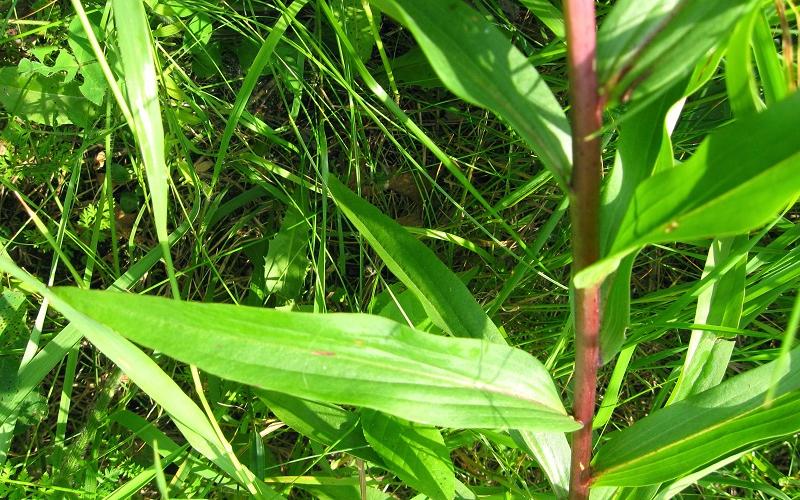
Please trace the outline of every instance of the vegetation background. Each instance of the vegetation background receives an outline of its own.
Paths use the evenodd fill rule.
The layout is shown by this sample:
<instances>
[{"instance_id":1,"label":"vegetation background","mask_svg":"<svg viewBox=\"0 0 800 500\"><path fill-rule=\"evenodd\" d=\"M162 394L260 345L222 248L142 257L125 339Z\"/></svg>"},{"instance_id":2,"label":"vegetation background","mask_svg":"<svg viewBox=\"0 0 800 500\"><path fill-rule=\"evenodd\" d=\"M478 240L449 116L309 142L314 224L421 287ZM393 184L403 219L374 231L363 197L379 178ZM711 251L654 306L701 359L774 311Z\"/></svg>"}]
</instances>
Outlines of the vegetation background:
<instances>
[{"instance_id":1,"label":"vegetation background","mask_svg":"<svg viewBox=\"0 0 800 500\"><path fill-rule=\"evenodd\" d=\"M145 168L74 7L81 4L101 43L113 34L107 1L1 0L0 15L0 242L15 262L47 284L109 289L129 280L136 293L169 296L177 289L182 299L322 312L369 312L435 329L384 263L318 186L320 177L330 172L425 243L460 277L512 344L542 359L568 400L574 355L568 323L571 254L565 202L554 179L522 141L491 113L469 104L445 90L410 34L392 19L353 0L329 1L342 30L336 31L318 2L308 2L288 24L241 109L236 107L263 42L280 24L286 5L258 0L146 0L160 74L159 96L170 168L169 217L174 278L151 252L165 239L154 223ZM161 407L86 340L68 351L26 397L16 418L0 426L0 496L7 498L164 496L225 498L244 493L191 448ZM202 373L202 380L181 363L155 353L156 362L196 400L206 404L239 460L289 498L357 498L364 483L370 498L413 498L417 489L390 472L307 437L280 418L272 405L246 386ZM638 420L669 398L693 328L696 302L685 299L702 275L709 242L646 247L633 267L631 323L620 361L603 366L597 429L600 436ZM718 327L717 333L737 342L728 373L738 373L778 357L799 277L797 210L781 214L752 250L747 265L741 326ZM445 430L442 436L459 480L481 498L529 498L551 489L535 462L509 439L491 431ZM800 498L799 442L796 435L751 452L703 478L681 494L687 498ZM67 323L61 315L41 307L23 283L5 276L0 324L0 390L11 393L19 369ZM562 21L537 17L514 0L474 0L471 6L494 21L535 66L564 106L567 85ZM676 160L689 156L708 133L733 118L722 68L684 106L671 137ZM416 134L391 113L360 72L362 64L420 130ZM780 15L773 9L759 33L776 55L785 56ZM619 137L612 127L602 137L606 165L612 165ZM120 55L109 44L107 54L111 70L121 75ZM454 162L447 166L430 151L436 143ZM29 90L24 99L13 99L23 77ZM597 1L601 20L616 2ZM242 115L236 128L226 126L238 112ZM208 403L196 397L200 385Z\"/></svg>"}]
</instances>

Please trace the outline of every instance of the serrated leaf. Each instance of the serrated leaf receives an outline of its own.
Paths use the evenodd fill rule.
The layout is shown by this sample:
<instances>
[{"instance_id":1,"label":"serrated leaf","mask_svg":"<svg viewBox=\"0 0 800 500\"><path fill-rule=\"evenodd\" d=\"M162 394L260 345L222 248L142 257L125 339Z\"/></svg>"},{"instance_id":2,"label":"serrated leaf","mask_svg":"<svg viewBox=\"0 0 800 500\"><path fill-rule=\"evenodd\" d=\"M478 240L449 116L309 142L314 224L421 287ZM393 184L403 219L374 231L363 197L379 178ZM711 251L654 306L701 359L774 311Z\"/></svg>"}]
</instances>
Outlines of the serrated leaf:
<instances>
[{"instance_id":1,"label":"serrated leaf","mask_svg":"<svg viewBox=\"0 0 800 500\"><path fill-rule=\"evenodd\" d=\"M388 15L396 19L410 30L441 80L447 88L462 99L490 110L508 122L553 173L561 185L566 187L571 165L571 140L569 124L559 103L537 71L499 29L461 0L432 1L426 0L371 0Z\"/></svg>"},{"instance_id":2,"label":"serrated leaf","mask_svg":"<svg viewBox=\"0 0 800 500\"><path fill-rule=\"evenodd\" d=\"M372 410L361 410L361 419L364 435L374 450L381 456L386 467L411 487L425 494L433 500L453 500L455 493L455 480L453 464L449 456L449 452L438 429L413 423Z\"/></svg>"},{"instance_id":3,"label":"serrated leaf","mask_svg":"<svg viewBox=\"0 0 800 500\"><path fill-rule=\"evenodd\" d=\"M0 103L10 113L23 119L50 126L72 124L86 128L89 124L92 107L90 102L80 92L75 81L65 85L58 76L46 77L35 73L27 75L21 75L15 67L0 68Z\"/></svg>"},{"instance_id":4,"label":"serrated leaf","mask_svg":"<svg viewBox=\"0 0 800 500\"><path fill-rule=\"evenodd\" d=\"M780 378L771 407L766 402L766 392L776 368L775 361L731 378L709 390L690 397L656 412L642 419L629 428L610 435L607 443L601 446L593 462L594 485L638 486L669 481L719 461L727 456L747 447L800 431L800 420L797 416L800 411L800 347L791 352L790 362L780 367Z\"/></svg>"},{"instance_id":5,"label":"serrated leaf","mask_svg":"<svg viewBox=\"0 0 800 500\"><path fill-rule=\"evenodd\" d=\"M119 294L64 288L56 292L72 307L132 340L221 377L269 390L280 391L311 400L368 407L421 423L469 428L484 427L569 431L579 426L566 414L548 374L534 358L520 350L479 340L446 338L423 333L382 318L356 314L320 314L298 313L231 305L182 302L153 297Z\"/></svg>"}]
</instances>

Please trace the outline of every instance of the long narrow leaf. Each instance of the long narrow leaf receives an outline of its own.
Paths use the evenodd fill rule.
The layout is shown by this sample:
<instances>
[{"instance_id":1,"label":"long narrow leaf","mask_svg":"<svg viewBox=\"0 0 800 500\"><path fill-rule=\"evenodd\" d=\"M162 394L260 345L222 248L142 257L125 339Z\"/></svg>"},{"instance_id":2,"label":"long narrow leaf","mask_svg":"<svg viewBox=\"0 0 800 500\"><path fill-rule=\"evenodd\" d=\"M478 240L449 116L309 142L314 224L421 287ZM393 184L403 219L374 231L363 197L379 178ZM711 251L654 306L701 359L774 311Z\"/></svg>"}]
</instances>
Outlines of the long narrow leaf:
<instances>
[{"instance_id":1,"label":"long narrow leaf","mask_svg":"<svg viewBox=\"0 0 800 500\"><path fill-rule=\"evenodd\" d=\"M778 367L780 376L771 406L766 401L766 394L778 362L770 363L729 379L712 389L690 397L644 418L629 428L611 436L608 442L600 448L593 464L595 484L637 486L658 483L677 478L718 461L726 456L751 445L800 431L800 347L791 352L788 363Z\"/></svg>"},{"instance_id":2,"label":"long narrow leaf","mask_svg":"<svg viewBox=\"0 0 800 500\"><path fill-rule=\"evenodd\" d=\"M368 407L425 424L468 428L485 427L567 431L578 426L565 412L547 372L534 358L520 350L479 340L446 338L423 333L385 319L366 315L293 313L234 305L181 302L153 297L59 288L56 293L70 306L131 340L222 377L268 390L284 392L307 399Z\"/></svg>"},{"instance_id":3,"label":"long narrow leaf","mask_svg":"<svg viewBox=\"0 0 800 500\"><path fill-rule=\"evenodd\" d=\"M505 344L505 339L491 320L484 312L461 280L436 257L431 250L409 234L404 228L348 189L334 177L329 177L328 187L338 206L380 256L390 269L417 298L436 325L455 336L479 338L494 342ZM517 444L536 459L543 469L557 494L565 494L569 478L569 446L564 435L559 433L512 430L510 434Z\"/></svg>"},{"instance_id":4,"label":"long narrow leaf","mask_svg":"<svg viewBox=\"0 0 800 500\"><path fill-rule=\"evenodd\" d=\"M441 1L419 0L371 0L388 15L396 19L410 30L443 83L459 97L490 110L508 122L550 168L561 185L566 187L571 163L571 142L568 123L564 112L545 82L527 59L498 28L460 0Z\"/></svg>"},{"instance_id":5,"label":"long narrow leaf","mask_svg":"<svg viewBox=\"0 0 800 500\"><path fill-rule=\"evenodd\" d=\"M178 428L192 446L230 475L243 483L252 485L263 498L279 499L283 498L253 476L251 472L232 462L227 451L231 445L222 441L203 412L151 358L126 339L72 306L59 295L20 269L8 257L0 256L0 270L11 274L22 281L28 287L48 299L54 308L63 314L88 340L127 374L129 378L155 401L164 408ZM92 295L100 294L114 302L125 295L111 292L91 292L82 290ZM180 303L164 298L165 302Z\"/></svg>"},{"instance_id":6,"label":"long narrow leaf","mask_svg":"<svg viewBox=\"0 0 800 500\"><path fill-rule=\"evenodd\" d=\"M582 271L575 278L576 285L582 287L597 281L614 269L619 259L647 244L676 241L688 241L715 236L719 237L744 233L768 222L800 193L800 177L796 174L800 163L800 140L789 132L800 127L800 92L762 112L736 121L710 135L691 158L681 165L650 177L637 188L617 236L606 259Z\"/></svg>"}]
</instances>

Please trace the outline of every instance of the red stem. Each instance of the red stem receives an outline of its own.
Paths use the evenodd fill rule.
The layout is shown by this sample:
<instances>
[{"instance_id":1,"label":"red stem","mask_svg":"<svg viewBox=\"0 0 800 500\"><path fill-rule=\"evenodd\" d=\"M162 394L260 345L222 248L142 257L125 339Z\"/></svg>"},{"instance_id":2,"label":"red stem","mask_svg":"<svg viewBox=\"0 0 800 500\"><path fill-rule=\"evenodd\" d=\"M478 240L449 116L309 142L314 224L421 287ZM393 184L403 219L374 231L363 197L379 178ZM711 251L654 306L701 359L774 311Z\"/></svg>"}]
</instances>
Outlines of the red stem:
<instances>
[{"instance_id":1,"label":"red stem","mask_svg":"<svg viewBox=\"0 0 800 500\"><path fill-rule=\"evenodd\" d=\"M593 0L564 0L566 22L573 145L573 168L570 197L573 255L573 275L599 259L599 227L600 189L602 174L601 149L598 133L602 126L602 104L598 90L595 62L596 42L595 8ZM592 421L595 409L597 370L599 362L600 290L598 286L574 290L576 351L575 370L574 415L584 426L573 434L570 491L570 499L588 499L591 477L590 465L592 449Z\"/></svg>"}]
</instances>

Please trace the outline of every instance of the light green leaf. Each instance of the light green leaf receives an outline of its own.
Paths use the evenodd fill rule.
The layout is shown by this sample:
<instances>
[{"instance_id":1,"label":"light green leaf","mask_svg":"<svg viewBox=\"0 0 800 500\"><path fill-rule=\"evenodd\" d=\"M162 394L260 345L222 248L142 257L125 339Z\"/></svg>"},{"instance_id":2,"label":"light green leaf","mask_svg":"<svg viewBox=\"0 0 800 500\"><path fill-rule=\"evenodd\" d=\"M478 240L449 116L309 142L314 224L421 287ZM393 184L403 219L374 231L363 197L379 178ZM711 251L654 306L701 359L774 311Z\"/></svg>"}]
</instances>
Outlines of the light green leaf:
<instances>
[{"instance_id":1,"label":"light green leaf","mask_svg":"<svg viewBox=\"0 0 800 500\"><path fill-rule=\"evenodd\" d=\"M453 465L441 434L435 427L423 426L372 410L365 409L360 412L364 435L374 450L381 456L386 467L411 487L425 494L433 500L453 500L455 493L455 479Z\"/></svg>"},{"instance_id":2,"label":"light green leaf","mask_svg":"<svg viewBox=\"0 0 800 500\"><path fill-rule=\"evenodd\" d=\"M756 4L758 0L730 0L720 1L698 0L620 0L614 7L602 24L598 34L598 76L610 105L630 97L644 101L655 98L679 79L691 72L697 62L716 46L727 39L734 24L750 9Z\"/></svg>"},{"instance_id":3,"label":"light green leaf","mask_svg":"<svg viewBox=\"0 0 800 500\"><path fill-rule=\"evenodd\" d=\"M79 73L83 78L83 82L80 86L81 93L96 105L101 105L108 88L105 77L92 49L79 17L75 16L70 23L68 29L68 44L79 66ZM95 35L98 39L102 40L101 31L99 27L102 17L102 12L97 11L87 15ZM109 47L108 57L114 64L119 62Z\"/></svg>"},{"instance_id":4,"label":"light green leaf","mask_svg":"<svg viewBox=\"0 0 800 500\"><path fill-rule=\"evenodd\" d=\"M571 142L568 122L562 108L544 81L527 59L496 26L460 0L435 1L423 0L371 0L388 15L396 19L410 30L441 80L450 90L462 99L490 110L508 122L542 160L562 186L566 187L571 164Z\"/></svg>"},{"instance_id":5,"label":"light green leaf","mask_svg":"<svg viewBox=\"0 0 800 500\"><path fill-rule=\"evenodd\" d=\"M474 339L453 339L422 333L383 318L356 314L324 314L294 313L241 306L182 302L159 298L63 288L57 291L71 306L130 339L224 378L317 401L365 406L425 424L471 428L481 427L568 431L577 428L575 421L566 415L550 378L539 362L521 350Z\"/></svg>"},{"instance_id":6,"label":"light green leaf","mask_svg":"<svg viewBox=\"0 0 800 500\"><path fill-rule=\"evenodd\" d=\"M173 295L179 295L171 259L166 243L167 239L168 192L170 173L165 160L165 150L164 133L161 115L156 66L156 56L154 51L148 19L142 0L112 0L112 4L117 32L117 44L120 52L128 105L131 111L133 123L132 127L145 169L153 213L154 224L158 240L165 250L164 255L172 287Z\"/></svg>"},{"instance_id":7,"label":"light green leaf","mask_svg":"<svg viewBox=\"0 0 800 500\"><path fill-rule=\"evenodd\" d=\"M455 336L489 340L504 343L502 334L486 315L461 280L437 258L431 250L413 237L400 225L383 214L376 208L356 195L334 177L330 177L328 184L331 195L350 221L369 242L394 274L416 295L435 324Z\"/></svg>"},{"instance_id":8,"label":"light green leaf","mask_svg":"<svg viewBox=\"0 0 800 500\"><path fill-rule=\"evenodd\" d=\"M79 90L77 82L63 83L61 77L57 76L46 77L36 73L21 75L15 67L0 68L0 103L8 112L21 118L53 127L68 124L73 124L84 128L89 125L92 108L91 102L84 97Z\"/></svg>"},{"instance_id":9,"label":"light green leaf","mask_svg":"<svg viewBox=\"0 0 800 500\"><path fill-rule=\"evenodd\" d=\"M800 431L800 419L796 418L800 411L800 347L792 351L789 362L782 367L772 406L765 404L766 392L776 367L775 361L731 378L712 389L690 397L645 417L629 428L611 435L607 443L600 448L593 463L595 485L638 486L668 481L700 469L754 444L767 442L775 438Z\"/></svg>"},{"instance_id":10,"label":"light green leaf","mask_svg":"<svg viewBox=\"0 0 800 500\"><path fill-rule=\"evenodd\" d=\"M495 325L478 304L460 279L436 257L430 249L412 236L399 224L383 214L376 208L356 195L331 175L328 181L328 187L338 206L374 249L389 268L419 300L436 326L456 336L478 338L505 345L505 339ZM570 453L568 444L563 434L548 432L533 433L525 430L512 430L510 434L518 445L538 460L556 492L566 492Z\"/></svg>"},{"instance_id":11,"label":"light green leaf","mask_svg":"<svg viewBox=\"0 0 800 500\"><path fill-rule=\"evenodd\" d=\"M0 270L7 272L19 279L30 289L48 299L51 305L60 312L100 351L124 371L129 378L165 410L193 448L205 456L232 477L253 488L250 492L261 494L264 498L277 499L283 498L267 487L247 469L232 460L229 452L230 444L217 434L205 414L152 359L125 338L74 308L58 294L22 270L7 257L0 255ZM81 294L100 294L104 296L123 298L122 294L111 292L93 292L77 289L64 289ZM35 357L29 365L36 361Z\"/></svg>"},{"instance_id":12,"label":"light green leaf","mask_svg":"<svg viewBox=\"0 0 800 500\"><path fill-rule=\"evenodd\" d=\"M800 127L800 92L761 113L738 120L711 134L687 162L650 177L637 188L608 257L575 276L576 286L583 287L605 276L616 268L615 264L624 256L648 244L675 241L690 241L714 236L719 237L744 233L768 222L800 192L800 177L796 174L800 161L800 140L786 132Z\"/></svg>"}]
</instances>

